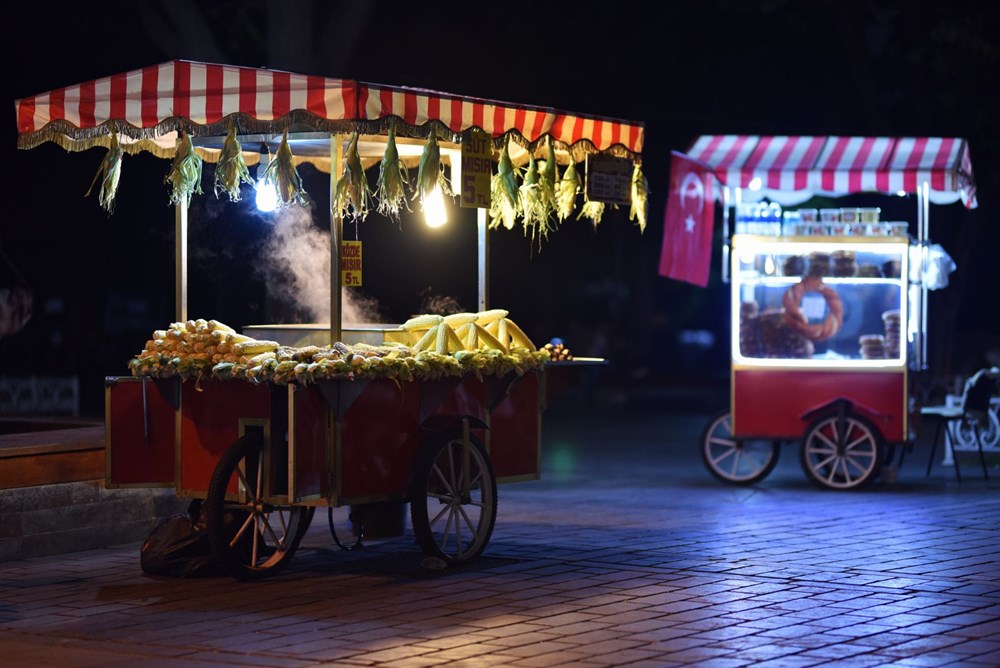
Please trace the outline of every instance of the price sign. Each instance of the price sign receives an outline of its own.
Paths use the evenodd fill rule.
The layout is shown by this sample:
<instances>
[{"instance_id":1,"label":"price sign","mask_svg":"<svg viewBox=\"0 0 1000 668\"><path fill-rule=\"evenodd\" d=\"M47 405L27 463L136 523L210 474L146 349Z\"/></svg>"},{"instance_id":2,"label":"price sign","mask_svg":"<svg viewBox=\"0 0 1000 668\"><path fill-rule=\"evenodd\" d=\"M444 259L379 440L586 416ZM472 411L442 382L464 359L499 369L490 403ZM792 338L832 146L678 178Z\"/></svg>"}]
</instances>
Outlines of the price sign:
<instances>
[{"instance_id":1,"label":"price sign","mask_svg":"<svg viewBox=\"0 0 1000 668\"><path fill-rule=\"evenodd\" d=\"M340 259L341 279L341 285L345 287L362 287L362 241L341 241L341 255Z\"/></svg>"},{"instance_id":2,"label":"price sign","mask_svg":"<svg viewBox=\"0 0 1000 668\"><path fill-rule=\"evenodd\" d=\"M493 166L492 155L492 143L488 135L478 128L473 128L463 133L461 148L461 206L467 208L488 208L490 204L490 191Z\"/></svg>"},{"instance_id":3,"label":"price sign","mask_svg":"<svg viewBox=\"0 0 1000 668\"><path fill-rule=\"evenodd\" d=\"M587 199L591 201L618 204L631 204L631 181L633 170L632 160L603 155L587 155L585 192Z\"/></svg>"}]
</instances>

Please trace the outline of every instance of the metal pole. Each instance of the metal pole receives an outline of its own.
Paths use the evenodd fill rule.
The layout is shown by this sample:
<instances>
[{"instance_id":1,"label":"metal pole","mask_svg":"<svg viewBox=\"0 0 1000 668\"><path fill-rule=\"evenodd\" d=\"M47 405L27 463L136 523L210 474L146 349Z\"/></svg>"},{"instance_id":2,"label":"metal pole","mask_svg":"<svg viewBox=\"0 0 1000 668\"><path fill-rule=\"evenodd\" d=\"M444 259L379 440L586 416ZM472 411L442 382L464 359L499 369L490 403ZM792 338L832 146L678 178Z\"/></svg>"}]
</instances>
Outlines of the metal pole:
<instances>
[{"instance_id":1,"label":"metal pole","mask_svg":"<svg viewBox=\"0 0 1000 668\"><path fill-rule=\"evenodd\" d=\"M330 346L342 340L342 291L340 283L341 273L340 263L343 232L341 216L335 206L335 196L338 179L341 169L343 151L341 135L334 133L331 137L330 158L330 312Z\"/></svg>"},{"instance_id":2,"label":"metal pole","mask_svg":"<svg viewBox=\"0 0 1000 668\"><path fill-rule=\"evenodd\" d=\"M489 266L488 210L484 208L477 208L478 268L478 310L483 311L488 310Z\"/></svg>"},{"instance_id":3,"label":"metal pole","mask_svg":"<svg viewBox=\"0 0 1000 668\"><path fill-rule=\"evenodd\" d=\"M729 239L729 228L730 216L729 207L730 191L728 186L724 186L722 192L722 204L723 208L722 229L722 237L723 241L722 252L722 262L721 271L723 283L729 283L730 246Z\"/></svg>"},{"instance_id":4,"label":"metal pole","mask_svg":"<svg viewBox=\"0 0 1000 668\"><path fill-rule=\"evenodd\" d=\"M928 182L922 182L917 189L918 201L918 241L920 268L919 277L920 292L918 307L918 324L916 335L918 369L923 370L927 368L927 313L928 291L924 275L928 255L927 250L929 227L929 186Z\"/></svg>"},{"instance_id":5,"label":"metal pole","mask_svg":"<svg viewBox=\"0 0 1000 668\"><path fill-rule=\"evenodd\" d=\"M175 205L175 317L178 322L186 322L188 315L188 306L187 291L188 287L187 266L187 239L188 217L188 197L185 193Z\"/></svg>"}]
</instances>

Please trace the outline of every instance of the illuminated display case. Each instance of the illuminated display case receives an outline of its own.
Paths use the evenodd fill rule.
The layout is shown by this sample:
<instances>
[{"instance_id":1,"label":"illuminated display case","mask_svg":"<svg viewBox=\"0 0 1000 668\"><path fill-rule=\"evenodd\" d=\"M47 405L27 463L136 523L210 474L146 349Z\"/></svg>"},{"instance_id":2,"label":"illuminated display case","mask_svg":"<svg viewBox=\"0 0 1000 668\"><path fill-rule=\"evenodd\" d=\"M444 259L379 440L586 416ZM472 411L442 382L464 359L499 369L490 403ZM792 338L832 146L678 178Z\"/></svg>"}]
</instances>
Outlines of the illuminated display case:
<instances>
[{"instance_id":1,"label":"illuminated display case","mask_svg":"<svg viewBox=\"0 0 1000 668\"><path fill-rule=\"evenodd\" d=\"M898 369L906 366L913 327L909 322L908 245L907 238L867 237L785 237L737 235L733 237L732 272L732 356L734 367L758 368L775 367L793 368Z\"/></svg>"}]
</instances>

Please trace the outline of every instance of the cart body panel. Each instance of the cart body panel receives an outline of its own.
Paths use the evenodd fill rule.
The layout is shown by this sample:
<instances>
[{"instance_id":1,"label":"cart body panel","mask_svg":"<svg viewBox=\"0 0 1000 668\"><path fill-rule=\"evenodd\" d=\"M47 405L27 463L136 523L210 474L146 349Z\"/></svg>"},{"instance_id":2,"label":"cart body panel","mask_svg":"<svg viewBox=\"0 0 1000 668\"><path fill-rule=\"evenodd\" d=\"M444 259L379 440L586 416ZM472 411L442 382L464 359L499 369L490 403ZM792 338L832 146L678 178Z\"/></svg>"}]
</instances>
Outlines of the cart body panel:
<instances>
[{"instance_id":1,"label":"cart body panel","mask_svg":"<svg viewBox=\"0 0 1000 668\"><path fill-rule=\"evenodd\" d=\"M145 380L129 377L107 377L105 384L105 407L106 483L109 488L136 487L173 486L175 479L175 427L176 413L173 401L179 391L177 382L173 379L161 381Z\"/></svg>"},{"instance_id":2,"label":"cart body panel","mask_svg":"<svg viewBox=\"0 0 1000 668\"><path fill-rule=\"evenodd\" d=\"M732 380L732 421L733 435L738 438L754 438L797 439L801 437L810 418L809 414L840 399L847 399L879 429L883 438L889 442L902 442L907 432L908 403L906 368L871 371L854 371L842 369L805 370L793 369L734 369Z\"/></svg>"}]
</instances>

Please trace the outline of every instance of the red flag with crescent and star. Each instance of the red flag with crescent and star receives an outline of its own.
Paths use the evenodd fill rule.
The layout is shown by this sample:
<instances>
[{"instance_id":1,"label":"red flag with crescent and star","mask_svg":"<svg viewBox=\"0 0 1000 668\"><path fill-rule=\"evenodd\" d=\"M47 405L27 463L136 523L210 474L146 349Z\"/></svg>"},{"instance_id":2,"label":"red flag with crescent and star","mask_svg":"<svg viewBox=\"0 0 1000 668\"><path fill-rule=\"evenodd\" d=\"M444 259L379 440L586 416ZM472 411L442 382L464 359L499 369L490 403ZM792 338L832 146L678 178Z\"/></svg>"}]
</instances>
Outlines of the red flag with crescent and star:
<instances>
[{"instance_id":1,"label":"red flag with crescent and star","mask_svg":"<svg viewBox=\"0 0 1000 668\"><path fill-rule=\"evenodd\" d=\"M714 176L710 168L677 152L671 151L670 186L664 218L664 231L659 268L659 275L705 287L708 283L714 228L715 208L713 184Z\"/></svg>"}]
</instances>

